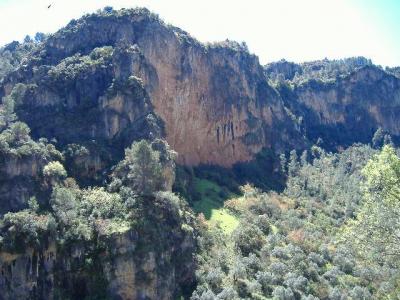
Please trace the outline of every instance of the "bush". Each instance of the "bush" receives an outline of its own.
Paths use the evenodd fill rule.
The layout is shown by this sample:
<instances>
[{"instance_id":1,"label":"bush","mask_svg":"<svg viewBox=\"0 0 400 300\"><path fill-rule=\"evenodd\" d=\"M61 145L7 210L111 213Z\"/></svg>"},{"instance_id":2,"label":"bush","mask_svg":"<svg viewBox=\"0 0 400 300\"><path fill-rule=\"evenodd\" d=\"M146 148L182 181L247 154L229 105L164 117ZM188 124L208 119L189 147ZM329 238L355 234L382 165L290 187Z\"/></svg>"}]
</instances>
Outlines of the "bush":
<instances>
[{"instance_id":1,"label":"bush","mask_svg":"<svg viewBox=\"0 0 400 300\"><path fill-rule=\"evenodd\" d=\"M39 215L29 210L24 210L13 213L7 213L3 218L1 226L2 244L2 248L8 251L14 251L21 252L26 250L26 248L38 248L48 235L55 230L55 220L49 215Z\"/></svg>"},{"instance_id":2,"label":"bush","mask_svg":"<svg viewBox=\"0 0 400 300\"><path fill-rule=\"evenodd\" d=\"M247 256L251 253L255 253L261 250L262 247L265 243L265 238L262 231L257 227L253 225L248 225L242 224L234 231L233 236L235 245L239 250L243 256Z\"/></svg>"},{"instance_id":3,"label":"bush","mask_svg":"<svg viewBox=\"0 0 400 300\"><path fill-rule=\"evenodd\" d=\"M43 169L43 175L50 178L61 179L66 177L67 175L67 173L63 166L60 162L56 161L55 161L47 164Z\"/></svg>"}]
</instances>

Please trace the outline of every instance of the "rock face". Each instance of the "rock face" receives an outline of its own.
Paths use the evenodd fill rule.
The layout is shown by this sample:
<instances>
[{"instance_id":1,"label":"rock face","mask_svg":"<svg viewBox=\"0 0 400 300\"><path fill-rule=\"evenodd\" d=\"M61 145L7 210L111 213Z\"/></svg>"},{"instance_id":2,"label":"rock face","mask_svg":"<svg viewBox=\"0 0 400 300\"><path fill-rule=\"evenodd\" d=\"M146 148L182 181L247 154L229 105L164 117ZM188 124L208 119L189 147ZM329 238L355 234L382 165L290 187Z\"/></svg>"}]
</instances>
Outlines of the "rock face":
<instances>
[{"instance_id":1,"label":"rock face","mask_svg":"<svg viewBox=\"0 0 400 300\"><path fill-rule=\"evenodd\" d=\"M70 173L78 178L88 178L97 179L106 168L115 163L122 157L124 149L130 145L134 140L155 138L164 135L161 120L153 112L152 105L140 79L134 76L114 77L114 65L125 62L116 62L118 54L112 47L95 48L89 55L78 55L64 59L53 66L41 66L29 81L29 87L18 94L18 114L20 119L24 121L30 126L33 136L54 139L58 142L58 147L66 151L74 145L79 145L85 148L89 155L79 155L68 160L74 165L68 165ZM80 172L75 172L78 167Z\"/></svg>"},{"instance_id":2,"label":"rock face","mask_svg":"<svg viewBox=\"0 0 400 300\"><path fill-rule=\"evenodd\" d=\"M14 212L27 207L28 201L32 196L42 196L50 192L43 174L43 168L50 162L61 159L61 154L50 144L42 140L38 142L33 141L30 137L16 134L17 126L12 127L5 130L0 134L1 145L0 150L0 217L10 211Z\"/></svg>"},{"instance_id":3,"label":"rock face","mask_svg":"<svg viewBox=\"0 0 400 300\"><path fill-rule=\"evenodd\" d=\"M369 65L359 68L333 81L325 82L317 81L312 79L299 84L295 84L293 88L281 87L280 92L286 104L296 116L302 118L306 134L310 140L315 141L321 136L327 147L334 148L350 145L355 142L369 143L374 133L379 127L391 134L394 141L398 142L400 135L400 121L398 117L400 113L400 79L375 66Z\"/></svg>"},{"instance_id":4,"label":"rock face","mask_svg":"<svg viewBox=\"0 0 400 300\"><path fill-rule=\"evenodd\" d=\"M31 58L16 71L7 75L1 85L0 94L13 94L18 96L18 114L32 129L34 135L57 139L60 147L64 149L70 144L79 144L88 148L90 154L84 163L86 177L100 177L100 172L120 159L124 150L134 139L164 137L178 154L178 162L185 165L214 164L229 167L236 163L250 160L263 148L270 148L279 152L289 148L301 148L321 136L332 146L368 141L377 128L381 127L393 135L398 136L398 85L397 69L382 70L372 65L371 61L361 57L338 61L322 61L299 64L282 61L261 67L256 56L249 54L245 46L229 41L211 45L202 44L180 29L165 24L155 15L144 9L100 12L75 20L34 48ZM289 82L292 87L278 86L278 91L266 82L270 79ZM23 94L14 92L17 82L29 86ZM357 137L351 132L355 130L363 133Z\"/></svg>"},{"instance_id":5,"label":"rock face","mask_svg":"<svg viewBox=\"0 0 400 300\"><path fill-rule=\"evenodd\" d=\"M108 246L95 257L94 266L88 266L88 257L90 250L82 244L75 244L67 250L59 250L54 242L50 242L45 248L38 250L28 249L22 254L0 252L0 299L84 299L88 297L97 298L106 297L110 299L173 299L177 292L179 285L192 278L192 274L187 271L194 268L182 262L183 268L173 262L177 255L181 255L193 251L193 242L189 239L178 249L171 248L163 253L152 251L141 253L138 234L134 232L130 231L122 234L116 234L104 241Z\"/></svg>"},{"instance_id":6,"label":"rock face","mask_svg":"<svg viewBox=\"0 0 400 300\"><path fill-rule=\"evenodd\" d=\"M179 153L178 162L188 165L211 164L230 166L237 162L250 160L264 147L282 148L286 144L298 145L301 139L296 127L285 111L282 100L276 91L269 86L256 56L252 55L241 45L230 42L223 44L205 46L177 28L168 26L146 10L123 10L118 12L91 15L72 22L66 27L48 38L27 64L6 78L3 84L4 94L10 93L15 83L20 82L33 86L32 90L24 96L19 107L19 116L30 125L35 136L56 137L61 144L79 143L83 140L91 139L103 144L112 144L114 149L126 147L125 141L131 141L138 138L164 134L171 147ZM143 121L152 112L163 120L164 132ZM127 130L133 130L137 133L128 135ZM115 89L114 95L110 96L110 90Z\"/></svg>"},{"instance_id":7,"label":"rock face","mask_svg":"<svg viewBox=\"0 0 400 300\"><path fill-rule=\"evenodd\" d=\"M301 65L280 61L263 68L245 46L229 41L211 45L202 44L180 29L165 24L155 15L144 9L105 11L72 21L67 26L34 47L29 58L18 63L19 69L0 72L0 95L13 97L19 119L29 124L34 138L44 137L51 141L35 142L29 138L7 142L8 137L0 139L0 214L25 209L30 196L46 194L42 199L49 199L51 191L43 177L43 166L55 160L65 162L68 174L82 185L99 184L110 174L110 167L122 159L124 151L134 140L151 139L154 150L160 150L165 182L164 190L170 190L175 178L173 159L162 155L168 147L159 140L165 138L178 155L178 162L190 166L209 164L231 167L237 163L250 161L264 148L280 152L295 148L303 149L322 136L327 146L335 149L356 142L368 142L378 127L391 134L395 141L400 140L400 79L396 68L384 71L361 57L344 63L325 61ZM88 242L74 241L66 245L51 238L21 252L0 251L0 299L82 299L86 297L120 299L172 299L193 283L195 238L194 229L178 220L183 210L174 208L173 202L151 202L139 213L140 219L128 230L117 231L110 235L98 236Z\"/></svg>"},{"instance_id":8,"label":"rock face","mask_svg":"<svg viewBox=\"0 0 400 300\"><path fill-rule=\"evenodd\" d=\"M12 157L0 162L0 206L0 216L9 211L16 211L24 207L27 203L30 197L34 195L34 192L40 191L40 182L41 172L44 162L40 158L32 157L22 158Z\"/></svg>"},{"instance_id":9,"label":"rock face","mask_svg":"<svg viewBox=\"0 0 400 300\"><path fill-rule=\"evenodd\" d=\"M154 82L147 80L152 77L148 74L139 75L145 82L157 114L164 120L167 141L179 154L179 162L188 165L196 165L202 163L217 164L229 167L236 162L249 160L264 147L271 147L278 139L274 128L286 120L286 116L279 98L275 91L267 85L256 58L241 49L235 50L219 46L207 48L193 40L179 38L180 33L172 32L162 27L157 30L151 30L154 39L138 39L138 45L149 65L153 67L157 80Z\"/></svg>"},{"instance_id":10,"label":"rock face","mask_svg":"<svg viewBox=\"0 0 400 300\"><path fill-rule=\"evenodd\" d=\"M194 282L196 239L196 227L192 213L178 211L167 201L157 198L147 200L141 216L130 227L118 228L112 232L107 231L107 220L98 220L97 226L99 231L95 238L90 240L70 240L62 244L52 236L43 237L37 245L16 251L2 249L0 253L0 300L23 299L141 299L174 299L191 289ZM187 220L184 227L179 220L183 214ZM146 225L147 221L152 225Z\"/></svg>"}]
</instances>

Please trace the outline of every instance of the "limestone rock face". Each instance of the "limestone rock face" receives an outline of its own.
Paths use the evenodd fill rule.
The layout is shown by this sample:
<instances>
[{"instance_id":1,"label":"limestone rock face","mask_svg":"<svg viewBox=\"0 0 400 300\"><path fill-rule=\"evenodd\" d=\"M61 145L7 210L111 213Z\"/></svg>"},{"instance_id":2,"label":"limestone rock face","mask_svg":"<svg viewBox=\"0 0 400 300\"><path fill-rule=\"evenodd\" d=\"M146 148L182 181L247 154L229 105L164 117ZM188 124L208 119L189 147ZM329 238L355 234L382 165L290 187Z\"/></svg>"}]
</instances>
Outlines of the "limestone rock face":
<instances>
[{"instance_id":1,"label":"limestone rock face","mask_svg":"<svg viewBox=\"0 0 400 300\"><path fill-rule=\"evenodd\" d=\"M120 148L135 139L161 134L147 123L143 126L137 121L154 112L163 122L163 134L170 145L178 154L178 162L186 165L215 164L229 167L235 163L250 160L264 147L282 149L285 144L302 145L301 135L287 114L279 94L269 86L257 57L248 53L244 46L231 42L212 45L203 45L178 28L166 25L155 16L147 11L138 9L90 15L72 23L49 38L26 65L6 78L3 84L3 94L9 93L18 81L35 86L19 108L19 114L31 127L36 136L55 136L62 144L77 143L85 139L91 139L104 144L108 143ZM143 84L142 92L140 84L129 85L130 77ZM141 134L124 134L130 130ZM122 136L125 142L120 143Z\"/></svg>"},{"instance_id":2,"label":"limestone rock face","mask_svg":"<svg viewBox=\"0 0 400 300\"><path fill-rule=\"evenodd\" d=\"M282 92L285 102L292 109L294 113L303 118L307 136L312 140L322 137L330 146L345 146L357 142L368 143L376 130L380 127L385 131L391 134L394 140L398 141L400 136L400 85L400 79L374 66L365 66L332 82L323 83L312 80L296 86L289 92Z\"/></svg>"},{"instance_id":3,"label":"limestone rock face","mask_svg":"<svg viewBox=\"0 0 400 300\"><path fill-rule=\"evenodd\" d=\"M43 167L48 163L55 159L46 153L38 151L39 152L27 155L16 153L12 153L0 152L0 217L10 211L17 211L27 207L28 200L33 196L42 195L48 192L48 188L45 184L43 176Z\"/></svg>"},{"instance_id":4,"label":"limestone rock face","mask_svg":"<svg viewBox=\"0 0 400 300\"><path fill-rule=\"evenodd\" d=\"M87 177L97 177L100 170L108 167L122 158L124 148L136 139L164 137L178 154L178 162L185 165L214 164L229 167L236 163L250 160L263 148L271 148L278 152L294 148L302 148L321 136L329 145L342 146L358 141L368 142L376 128L381 127L393 135L398 137L399 81L396 69L381 70L369 60L361 57L335 62L325 60L298 65L284 61L270 64L263 69L256 56L249 54L245 46L229 41L205 46L180 29L163 23L157 16L144 9L135 9L97 13L75 20L43 42L32 54L31 58L3 80L0 90L1 95L11 94L17 82L29 85L31 89L19 100L18 115L32 128L34 136L55 137L62 147L73 143L89 145L88 139L95 145L90 152L91 158L85 162ZM273 88L267 82L271 78L279 82L291 81L292 88ZM321 82L327 72L329 81ZM363 131L357 138L352 132ZM298 77L307 79L298 83Z\"/></svg>"},{"instance_id":5,"label":"limestone rock face","mask_svg":"<svg viewBox=\"0 0 400 300\"><path fill-rule=\"evenodd\" d=\"M34 299L83 299L87 297L130 300L143 299L174 299L181 285L193 281L194 263L189 254L193 252L194 240L190 235L182 236L175 230L173 238L169 238L170 247L161 251L154 249L147 251L142 250L145 237L141 236L136 232L131 230L123 233L116 233L109 237L102 237L101 242L105 245L101 248L92 248L95 246L85 243L75 243L66 248L59 248L56 243L50 241L47 245L39 249L27 249L22 253L9 253L4 251L0 252L0 299L4 300L19 299L23 300ZM94 260L92 265L88 264L89 259ZM179 257L180 264L174 264Z\"/></svg>"},{"instance_id":6,"label":"limestone rock face","mask_svg":"<svg viewBox=\"0 0 400 300\"><path fill-rule=\"evenodd\" d=\"M157 81L151 81L152 76L145 70L139 71L139 76L143 78L156 112L164 121L167 141L179 154L178 161L187 165L196 165L202 163L230 166L237 162L250 160L262 147L270 147L276 142L273 126L284 122L286 117L278 95L266 82L256 58L243 50L234 50L220 46L206 47L192 40L181 40L180 34L161 27L154 29L150 27L148 34L137 42L139 49L155 74ZM154 38L148 39L150 31ZM132 71L136 73L137 68L133 66Z\"/></svg>"}]
</instances>

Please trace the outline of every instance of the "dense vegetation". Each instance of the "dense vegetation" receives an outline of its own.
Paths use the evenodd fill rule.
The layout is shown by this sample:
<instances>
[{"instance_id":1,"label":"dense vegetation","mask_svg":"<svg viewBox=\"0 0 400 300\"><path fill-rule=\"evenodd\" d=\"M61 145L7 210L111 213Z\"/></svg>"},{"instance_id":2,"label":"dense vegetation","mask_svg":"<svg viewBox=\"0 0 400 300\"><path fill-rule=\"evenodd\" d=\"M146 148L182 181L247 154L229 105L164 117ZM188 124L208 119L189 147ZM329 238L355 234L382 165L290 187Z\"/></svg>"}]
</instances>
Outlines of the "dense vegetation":
<instances>
[{"instance_id":1,"label":"dense vegetation","mask_svg":"<svg viewBox=\"0 0 400 300\"><path fill-rule=\"evenodd\" d=\"M399 182L400 178L399 159L391 146L385 146L381 153L367 145L355 145L338 154L327 153L318 147L313 147L311 153L305 152L299 158L293 150L288 160L282 157L282 167L287 175L287 186L283 194L265 193L248 186L243 189L244 195L226 202L225 206L240 222L231 234L203 220L202 251L199 255L198 286L191 299L380 299L394 299L399 292L398 249Z\"/></svg>"},{"instance_id":2,"label":"dense vegetation","mask_svg":"<svg viewBox=\"0 0 400 300\"><path fill-rule=\"evenodd\" d=\"M37 49L41 42L45 40L46 35L42 33L36 33L36 34L33 40L30 36L26 36L22 44L16 41L10 43L0 48L0 83L4 77L13 71L22 64L27 61L30 54Z\"/></svg>"},{"instance_id":3,"label":"dense vegetation","mask_svg":"<svg viewBox=\"0 0 400 300\"><path fill-rule=\"evenodd\" d=\"M133 143L125 152L125 158L114 167L107 183L100 187L80 188L75 179L69 176L63 165L64 157L54 146L43 139L37 142L30 137L28 125L18 121L13 109L14 104L12 98L4 98L0 118L0 145L1 156L0 169L3 178L0 182L5 186L11 182L15 184L22 177L22 188L30 186L35 180L37 189L31 192L36 195L20 205L26 209L17 209L13 213L3 205L2 209L5 213L0 220L0 249L1 253L25 254L28 249L34 253L41 253L54 243L61 260L70 257L74 251L81 251L83 255L83 262L74 261L71 277L77 274L85 274L80 283L72 283L72 289L67 283L70 275L66 276L61 268L54 275L56 297L63 299L103 299L107 297L103 264L105 260L112 264L113 242L119 236L137 236L134 241L136 246L131 258L139 264L149 252L160 253L165 250L172 253L171 258L156 262L162 266L159 273L174 267L183 281L190 280L187 284L191 285L191 277L187 279L178 272L186 272L186 266L191 264L197 229L194 215L184 200L168 190L168 175L173 176L175 154L164 141L155 139L152 143L145 140ZM27 161L29 174L18 174L21 167ZM174 256L178 254L183 266L175 268ZM7 173L10 168L10 160L16 160L14 172ZM184 239L188 245L186 251L178 246ZM38 290L43 289L44 283L39 282ZM63 269L64 262L55 262ZM78 288L83 281L85 288ZM40 297L41 294L35 294L31 297ZM147 279L138 277L139 282ZM11 188L18 190L18 185ZM184 287L183 283L177 290Z\"/></svg>"},{"instance_id":4,"label":"dense vegetation","mask_svg":"<svg viewBox=\"0 0 400 300\"><path fill-rule=\"evenodd\" d=\"M162 201L172 201L172 205L178 209L183 202L172 194L157 192L165 190L165 177L163 177L163 168L173 161L175 155L163 141L155 141L151 144L144 140L132 144L125 152L125 159L118 164L111 175L110 184L104 187L80 189L73 178L67 177L67 173L62 164L63 156L53 145L44 140L37 142L31 139L29 127L24 123L18 121L13 109L14 104L11 97L6 97L3 101L3 106L0 112L0 150L3 158L11 157L38 156L40 160L48 163L43 165L40 176L43 180L43 184L48 184L52 194L49 199L42 199L40 207L34 197L29 200L29 208L15 213L7 213L1 223L2 239L2 247L9 250L17 247L21 249L30 246L34 247L41 242L41 235L46 234L51 237L62 241L72 239L91 240L99 225L107 234L117 231L129 229L132 224L136 224L142 216L134 213L147 201L158 199ZM153 148L163 150L162 154ZM2 161L3 166L8 162ZM58 226L60 230L54 231Z\"/></svg>"},{"instance_id":5,"label":"dense vegetation","mask_svg":"<svg viewBox=\"0 0 400 300\"><path fill-rule=\"evenodd\" d=\"M381 125L396 131L397 98L400 84L399 68L388 68L384 71L366 58L358 57L341 60L323 60L299 64L283 61L266 65L264 76L256 58L249 54L246 44L228 40L203 46L186 32L167 24L145 9L117 10L107 7L97 13L87 15L48 37L39 33L34 38L26 37L23 43L13 42L0 49L0 85L2 98L0 114L0 299L18 299L17 292L25 288L32 299L43 299L53 295L55 299L125 299L139 291L141 299L148 299L150 292L171 292L172 297L196 300L221 299L341 300L350 299L400 299L400 157L388 132L379 128L369 144L352 144L356 141L368 142L375 130ZM271 116L271 125L279 130L266 138L268 142L252 161L235 164L231 169L208 165L193 166L175 166L176 154L165 141L165 123L154 113L149 91L171 74L158 74L138 44L129 44L125 40L141 41L150 48L154 59L162 59L145 39L158 30L177 38L182 47L192 54L199 50L225 56L240 57L238 67L252 62L260 71L255 87L263 95L254 102L254 109ZM323 113L298 102L296 88L318 94L331 87L336 94L355 86L349 93L349 108L339 101ZM212 97L226 97L226 103L243 112L242 102L254 99L231 99L225 89L240 88L239 73L221 68L211 80L223 92ZM283 140L293 139L287 130L293 125L306 141L298 146L303 152L278 153L288 150ZM337 85L359 70L374 70L356 85ZM197 60L183 55L176 65L185 73L193 72L187 61ZM281 109L260 104L270 96L284 103ZM363 119L375 107L382 107L382 115L375 119ZM274 123L280 113L289 115L291 123ZM257 131L244 140L246 144L261 138L262 132ZM337 120L329 115L341 109L344 113ZM263 121L252 116L246 126ZM147 82L140 77L147 67L149 72ZM267 93L266 79L276 87ZM325 98L316 96L317 109ZM201 48L193 52L189 46L195 44ZM184 87L175 97L184 97ZM380 120L387 117L391 126Z\"/></svg>"},{"instance_id":6,"label":"dense vegetation","mask_svg":"<svg viewBox=\"0 0 400 300\"><path fill-rule=\"evenodd\" d=\"M285 82L296 85L312 80L315 80L325 82L333 82L338 78L347 76L361 67L369 66L373 66L372 61L369 59L362 57L351 57L351 58L332 60L325 59L316 61L306 62L299 64L294 63L283 60L265 65L265 72L270 82L274 84L281 84ZM395 69L391 70L394 74Z\"/></svg>"},{"instance_id":7,"label":"dense vegetation","mask_svg":"<svg viewBox=\"0 0 400 300\"><path fill-rule=\"evenodd\" d=\"M27 248L40 249L53 240L64 253L74 244L83 242L91 245L84 268L90 275L95 273L93 286L104 283L104 275L92 264L99 259L98 253L113 246L103 242L109 237L129 231L137 231L146 237L142 249L172 247L167 241L157 239L167 230L179 230L192 236L199 225L200 231L196 274L197 286L190 299L394 299L400 288L399 268L400 161L388 135L379 128L370 145L357 144L339 153L328 153L317 145L299 155L294 149L288 156L281 154L281 175L286 178L286 188L280 193L262 191L249 185L238 188L240 176L237 169L230 171L209 167L198 168L192 171L179 168L175 188L186 197L187 201L169 192L164 192L166 185L165 169L173 166L175 155L162 140L137 142L125 150L125 158L115 166L107 184L102 187L80 188L73 178L69 177L63 165L64 157L53 145L44 140L36 142L29 136L29 127L18 120L15 114L13 97L6 97L3 102L0 118L1 123L0 144L3 157L39 157L42 162L40 179L49 191L29 200L25 209L5 214L0 223L0 246L3 251L15 253L22 252ZM259 165L247 165L248 173L260 174ZM189 202L198 216L197 222L186 203ZM104 297L105 289L98 289L98 296ZM68 291L60 289L61 295L68 295ZM271 159L264 155L265 165ZM194 172L189 177L185 172Z\"/></svg>"}]
</instances>

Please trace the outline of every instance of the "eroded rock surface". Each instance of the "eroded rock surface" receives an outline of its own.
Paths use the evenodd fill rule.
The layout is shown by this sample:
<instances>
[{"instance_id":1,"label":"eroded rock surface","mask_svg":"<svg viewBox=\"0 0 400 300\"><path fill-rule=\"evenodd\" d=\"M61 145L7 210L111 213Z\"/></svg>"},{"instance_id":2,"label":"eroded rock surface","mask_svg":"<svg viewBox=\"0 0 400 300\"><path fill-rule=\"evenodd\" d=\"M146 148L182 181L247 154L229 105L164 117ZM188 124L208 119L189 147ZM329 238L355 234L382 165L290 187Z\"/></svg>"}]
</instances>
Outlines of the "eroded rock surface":
<instances>
[{"instance_id":1,"label":"eroded rock surface","mask_svg":"<svg viewBox=\"0 0 400 300\"><path fill-rule=\"evenodd\" d=\"M244 46L231 42L212 45L203 45L181 30L165 24L146 10L124 10L110 14L90 15L72 23L49 38L35 54L36 58L9 76L3 85L4 93L10 93L16 82L30 83L33 87L19 108L20 115L32 128L35 135L54 136L63 144L74 143L90 138L100 142L118 144L127 129L144 135L128 135L126 141L159 133L147 123L139 130L141 120L153 112L162 119L166 139L173 149L179 153L178 161L186 165L215 164L229 167L235 163L249 160L264 147L282 148L284 144L301 145L301 135L286 112L279 94L269 86L256 56L249 54ZM133 77L143 84L143 91L139 84L128 86ZM115 93L111 98L110 90L114 89Z\"/></svg>"}]
</instances>

